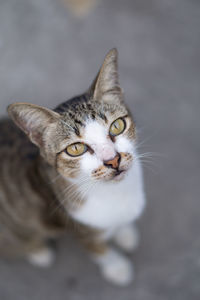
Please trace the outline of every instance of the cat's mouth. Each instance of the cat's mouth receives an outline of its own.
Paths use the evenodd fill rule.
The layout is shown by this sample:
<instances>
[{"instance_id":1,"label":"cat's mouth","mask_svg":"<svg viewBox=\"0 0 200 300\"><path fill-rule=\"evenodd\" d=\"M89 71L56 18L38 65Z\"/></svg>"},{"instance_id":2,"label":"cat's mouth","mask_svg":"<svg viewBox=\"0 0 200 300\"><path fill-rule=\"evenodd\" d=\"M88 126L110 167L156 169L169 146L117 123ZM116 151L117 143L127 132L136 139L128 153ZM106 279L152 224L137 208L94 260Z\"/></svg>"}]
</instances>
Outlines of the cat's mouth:
<instances>
[{"instance_id":1,"label":"cat's mouth","mask_svg":"<svg viewBox=\"0 0 200 300\"><path fill-rule=\"evenodd\" d=\"M114 174L112 179L116 181L119 181L124 178L126 171L127 170L116 170L115 174Z\"/></svg>"}]
</instances>

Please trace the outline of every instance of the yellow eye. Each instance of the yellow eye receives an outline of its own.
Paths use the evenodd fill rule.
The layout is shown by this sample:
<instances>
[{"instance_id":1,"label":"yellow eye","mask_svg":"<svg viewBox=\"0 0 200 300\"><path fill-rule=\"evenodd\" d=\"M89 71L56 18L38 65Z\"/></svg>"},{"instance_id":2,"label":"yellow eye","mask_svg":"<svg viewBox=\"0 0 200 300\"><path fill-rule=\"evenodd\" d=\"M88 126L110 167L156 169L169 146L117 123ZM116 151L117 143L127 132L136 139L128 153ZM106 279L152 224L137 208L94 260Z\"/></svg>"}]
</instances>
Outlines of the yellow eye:
<instances>
[{"instance_id":1,"label":"yellow eye","mask_svg":"<svg viewBox=\"0 0 200 300\"><path fill-rule=\"evenodd\" d=\"M81 143L75 143L70 145L66 148L66 150L67 154L74 157L79 156L83 154L87 151L87 146L85 144Z\"/></svg>"},{"instance_id":2,"label":"yellow eye","mask_svg":"<svg viewBox=\"0 0 200 300\"><path fill-rule=\"evenodd\" d=\"M120 119L118 119L111 124L110 128L110 132L109 132L111 136L116 136L120 134L124 131L126 125L124 119L118 118Z\"/></svg>"}]
</instances>

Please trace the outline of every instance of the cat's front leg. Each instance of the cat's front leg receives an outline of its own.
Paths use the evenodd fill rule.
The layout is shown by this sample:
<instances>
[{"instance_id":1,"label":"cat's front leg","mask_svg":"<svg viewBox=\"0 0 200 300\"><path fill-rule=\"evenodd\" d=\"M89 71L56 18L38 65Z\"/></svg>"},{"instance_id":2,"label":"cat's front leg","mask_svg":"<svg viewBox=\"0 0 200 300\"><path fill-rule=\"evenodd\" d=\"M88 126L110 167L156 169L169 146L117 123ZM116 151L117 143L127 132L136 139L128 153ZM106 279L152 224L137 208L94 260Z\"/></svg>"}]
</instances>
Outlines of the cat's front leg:
<instances>
[{"instance_id":1,"label":"cat's front leg","mask_svg":"<svg viewBox=\"0 0 200 300\"><path fill-rule=\"evenodd\" d=\"M140 238L138 230L134 224L130 223L119 228L114 234L112 238L116 245L120 248L126 252L131 252L137 248L139 244L139 240Z\"/></svg>"},{"instance_id":2,"label":"cat's front leg","mask_svg":"<svg viewBox=\"0 0 200 300\"><path fill-rule=\"evenodd\" d=\"M132 282L134 275L132 263L122 254L116 250L110 247L103 241L91 241L85 245L87 249L88 250L89 250L91 256L94 262L98 265L101 272L104 278L114 284L122 286L125 286Z\"/></svg>"},{"instance_id":3,"label":"cat's front leg","mask_svg":"<svg viewBox=\"0 0 200 300\"><path fill-rule=\"evenodd\" d=\"M52 248L51 248L44 243L45 244L41 244L40 247L33 249L28 253L26 257L29 262L33 265L40 267L48 267L52 265L55 260L55 253Z\"/></svg>"},{"instance_id":4,"label":"cat's front leg","mask_svg":"<svg viewBox=\"0 0 200 300\"><path fill-rule=\"evenodd\" d=\"M106 250L103 254L99 255L93 255L93 257L95 261L98 265L103 276L109 281L114 284L122 286L125 286L132 282L134 277L133 266L131 262L123 255L119 252L114 249L109 247Z\"/></svg>"}]
</instances>

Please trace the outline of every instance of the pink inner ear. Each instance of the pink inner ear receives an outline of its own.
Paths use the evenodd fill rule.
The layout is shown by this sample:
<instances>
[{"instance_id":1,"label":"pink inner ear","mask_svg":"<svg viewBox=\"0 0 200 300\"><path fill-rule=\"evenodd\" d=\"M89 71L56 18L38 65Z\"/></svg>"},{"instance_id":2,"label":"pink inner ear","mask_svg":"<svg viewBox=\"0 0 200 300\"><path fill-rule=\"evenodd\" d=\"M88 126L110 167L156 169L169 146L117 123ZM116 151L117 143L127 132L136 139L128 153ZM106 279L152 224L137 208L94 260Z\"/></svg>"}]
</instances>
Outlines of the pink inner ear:
<instances>
[{"instance_id":1,"label":"pink inner ear","mask_svg":"<svg viewBox=\"0 0 200 300\"><path fill-rule=\"evenodd\" d=\"M41 113L39 109L34 111L32 108L30 108L26 110L22 107L20 112L16 113L13 114L14 118L14 120L19 127L29 136L30 140L38 146L42 146L42 128L45 123L46 119L44 118L44 114Z\"/></svg>"},{"instance_id":2,"label":"pink inner ear","mask_svg":"<svg viewBox=\"0 0 200 300\"><path fill-rule=\"evenodd\" d=\"M30 132L29 127L28 129L26 118L25 120L23 116L21 119L18 115L19 114L15 114L14 112L13 116L14 114L14 120L17 125L27 134L31 133Z\"/></svg>"},{"instance_id":3,"label":"pink inner ear","mask_svg":"<svg viewBox=\"0 0 200 300\"><path fill-rule=\"evenodd\" d=\"M46 128L51 124L57 122L60 117L60 115L55 112L43 107L32 104L26 103L13 103L15 104L11 104L8 108L8 112L11 117L16 124L28 135L32 142L38 146L43 146L43 134Z\"/></svg>"},{"instance_id":4,"label":"pink inner ear","mask_svg":"<svg viewBox=\"0 0 200 300\"><path fill-rule=\"evenodd\" d=\"M42 137L41 133L37 132L39 131L35 131L31 133L30 136L31 140L35 142L33 143L35 143L40 146L42 146Z\"/></svg>"}]
</instances>

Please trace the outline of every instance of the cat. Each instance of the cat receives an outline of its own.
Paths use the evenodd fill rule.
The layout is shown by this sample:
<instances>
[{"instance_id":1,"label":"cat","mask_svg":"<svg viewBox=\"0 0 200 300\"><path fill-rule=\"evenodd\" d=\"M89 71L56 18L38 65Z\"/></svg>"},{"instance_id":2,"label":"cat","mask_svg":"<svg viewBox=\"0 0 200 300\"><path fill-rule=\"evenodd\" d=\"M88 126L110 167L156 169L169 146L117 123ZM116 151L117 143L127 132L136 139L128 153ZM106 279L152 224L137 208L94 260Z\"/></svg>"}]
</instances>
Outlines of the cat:
<instances>
[{"instance_id":1,"label":"cat","mask_svg":"<svg viewBox=\"0 0 200 300\"><path fill-rule=\"evenodd\" d=\"M11 119L5 119L0 122L0 247L1 255L20 255L25 257L32 263L44 267L50 265L54 258L54 253L50 247L48 241L59 237L68 231L73 232L88 251L92 259L98 266L104 277L111 282L122 286L130 283L133 279L134 274L132 264L126 256L117 250L116 246L127 252L131 252L138 244L138 233L135 227L135 222L143 211L145 205L142 172L136 148L136 131L134 122L130 112L124 102L124 97L118 81L118 54L116 49L112 49L106 56L98 74L89 89L82 95L73 98L61 104L53 110L32 104L24 103L14 103L8 106L8 113ZM115 246L110 245L111 239Z\"/></svg>"}]
</instances>

